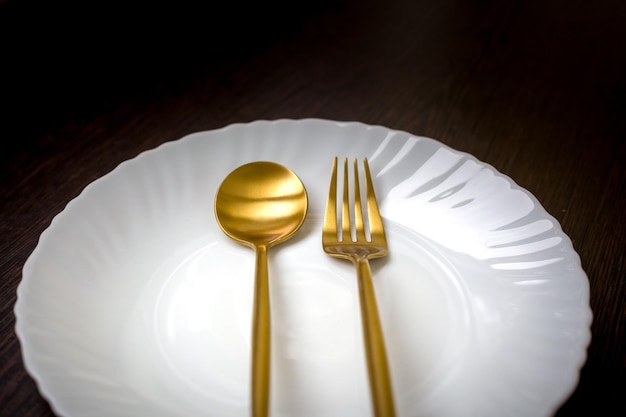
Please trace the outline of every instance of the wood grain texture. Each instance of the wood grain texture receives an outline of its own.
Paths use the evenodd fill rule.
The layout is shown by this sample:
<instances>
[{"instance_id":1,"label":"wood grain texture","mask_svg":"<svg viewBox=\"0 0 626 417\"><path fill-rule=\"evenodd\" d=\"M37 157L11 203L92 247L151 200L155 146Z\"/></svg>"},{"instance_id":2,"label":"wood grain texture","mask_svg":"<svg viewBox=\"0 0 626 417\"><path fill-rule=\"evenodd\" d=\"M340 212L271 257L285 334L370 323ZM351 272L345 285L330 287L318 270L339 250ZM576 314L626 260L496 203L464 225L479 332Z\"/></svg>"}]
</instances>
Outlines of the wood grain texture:
<instances>
[{"instance_id":1,"label":"wood grain texture","mask_svg":"<svg viewBox=\"0 0 626 417\"><path fill-rule=\"evenodd\" d=\"M589 278L593 313L592 340L578 388L555 416L626 416L626 278L624 263L626 236L626 47L626 3L619 1L548 0L516 1L465 0L305 1L294 9L294 2L276 1L216 6L206 11L185 1L161 7L145 5L135 12L126 5L8 0L0 3L0 137L3 143L0 166L0 416L52 417L52 412L25 371L15 333L13 309L22 266L53 217L88 184L139 153L189 133L259 119L316 117L337 120L355 120L429 136L489 163L535 195L569 235Z\"/></svg>"}]
</instances>

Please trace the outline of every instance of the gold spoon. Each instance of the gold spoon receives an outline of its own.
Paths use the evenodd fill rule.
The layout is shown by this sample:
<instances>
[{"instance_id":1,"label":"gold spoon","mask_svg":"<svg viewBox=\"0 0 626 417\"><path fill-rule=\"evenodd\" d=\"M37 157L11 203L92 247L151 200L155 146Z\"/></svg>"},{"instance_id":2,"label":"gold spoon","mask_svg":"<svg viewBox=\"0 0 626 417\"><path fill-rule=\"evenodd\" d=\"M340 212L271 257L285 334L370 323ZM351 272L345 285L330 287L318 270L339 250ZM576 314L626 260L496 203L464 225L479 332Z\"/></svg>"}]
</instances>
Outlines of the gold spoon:
<instances>
[{"instance_id":1,"label":"gold spoon","mask_svg":"<svg viewBox=\"0 0 626 417\"><path fill-rule=\"evenodd\" d=\"M252 335L252 360L251 379L252 417L264 417L268 416L270 375L270 343L271 329L267 253L268 248L290 238L302 225L306 216L308 207L307 193L300 179L290 169L272 162L259 161L243 165L234 170L224 179L217 192L215 202L215 214L220 228L232 239L255 250L256 254Z\"/></svg>"}]
</instances>

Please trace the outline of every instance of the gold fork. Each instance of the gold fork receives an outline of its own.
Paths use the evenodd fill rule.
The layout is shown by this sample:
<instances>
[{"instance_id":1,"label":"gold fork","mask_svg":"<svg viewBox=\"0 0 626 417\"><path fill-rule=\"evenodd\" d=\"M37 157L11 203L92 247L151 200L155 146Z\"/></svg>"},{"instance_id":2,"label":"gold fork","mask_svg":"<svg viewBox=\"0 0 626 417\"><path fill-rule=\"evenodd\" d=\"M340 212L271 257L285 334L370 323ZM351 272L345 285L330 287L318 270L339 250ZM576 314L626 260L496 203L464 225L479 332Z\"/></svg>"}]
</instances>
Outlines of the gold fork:
<instances>
[{"instance_id":1,"label":"gold fork","mask_svg":"<svg viewBox=\"0 0 626 417\"><path fill-rule=\"evenodd\" d=\"M350 196L348 188L348 159L344 158L343 177L343 188L340 218L337 212L337 157L334 157L330 186L323 226L322 240L324 252L332 256L350 260L356 265L359 291L364 344L374 413L375 417L391 417L395 415L392 391L383 333L379 318L369 263L369 259L384 257L389 253L383 225L375 195L367 158L363 160L366 188L366 216L364 221L359 183L358 162L354 158L354 179L353 183L354 193L354 210L350 210ZM341 223L340 229L337 223Z\"/></svg>"}]
</instances>

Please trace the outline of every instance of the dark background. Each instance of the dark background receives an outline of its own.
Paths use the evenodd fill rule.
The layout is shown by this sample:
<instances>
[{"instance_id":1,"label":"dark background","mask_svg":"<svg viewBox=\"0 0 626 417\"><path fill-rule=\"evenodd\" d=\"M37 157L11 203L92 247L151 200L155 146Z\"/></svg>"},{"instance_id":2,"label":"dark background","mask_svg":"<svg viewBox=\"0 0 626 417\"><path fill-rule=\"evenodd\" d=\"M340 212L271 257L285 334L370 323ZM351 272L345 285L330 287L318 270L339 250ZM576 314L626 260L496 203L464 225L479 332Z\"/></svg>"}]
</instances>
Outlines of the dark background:
<instances>
[{"instance_id":1,"label":"dark background","mask_svg":"<svg viewBox=\"0 0 626 417\"><path fill-rule=\"evenodd\" d=\"M335 120L356 120L431 137L488 163L534 194L571 238L589 278L594 318L591 343L579 386L556 416L626 416L625 216L626 66L626 2L603 0L492 1L488 0L386 1L365 0L189 2L91 2L0 0L0 313L0 416L51 416L51 412L24 369L14 327L13 306L23 264L51 220L84 186L140 152L190 133L258 119L318 117Z\"/></svg>"}]
</instances>

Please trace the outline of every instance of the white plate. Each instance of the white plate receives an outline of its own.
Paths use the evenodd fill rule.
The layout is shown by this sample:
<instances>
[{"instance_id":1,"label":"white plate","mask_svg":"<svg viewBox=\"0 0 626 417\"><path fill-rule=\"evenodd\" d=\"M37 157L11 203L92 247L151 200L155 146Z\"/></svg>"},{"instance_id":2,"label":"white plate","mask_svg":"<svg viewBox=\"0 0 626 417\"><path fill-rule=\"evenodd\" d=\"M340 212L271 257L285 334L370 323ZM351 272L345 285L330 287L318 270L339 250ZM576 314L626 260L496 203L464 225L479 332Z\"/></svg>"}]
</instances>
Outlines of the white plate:
<instances>
[{"instance_id":1,"label":"white plate","mask_svg":"<svg viewBox=\"0 0 626 417\"><path fill-rule=\"evenodd\" d=\"M56 412L66 416L248 416L253 251L228 239L216 224L213 209L215 191L225 176L242 163L269 159L293 169L306 186L310 201L308 221L293 239L270 250L269 262L273 321L271 416L371 416L354 268L349 262L325 256L321 248L321 222L333 157L368 157L388 232L390 257L372 262L376 293L385 333L398 415L427 417L550 416L575 388L591 337L588 280L567 235L531 194L487 164L434 140L379 126L309 119L253 122L190 135L137 156L91 184L54 219L25 265L15 310L25 365Z\"/></svg>"}]
</instances>

